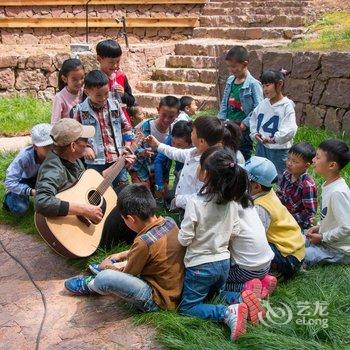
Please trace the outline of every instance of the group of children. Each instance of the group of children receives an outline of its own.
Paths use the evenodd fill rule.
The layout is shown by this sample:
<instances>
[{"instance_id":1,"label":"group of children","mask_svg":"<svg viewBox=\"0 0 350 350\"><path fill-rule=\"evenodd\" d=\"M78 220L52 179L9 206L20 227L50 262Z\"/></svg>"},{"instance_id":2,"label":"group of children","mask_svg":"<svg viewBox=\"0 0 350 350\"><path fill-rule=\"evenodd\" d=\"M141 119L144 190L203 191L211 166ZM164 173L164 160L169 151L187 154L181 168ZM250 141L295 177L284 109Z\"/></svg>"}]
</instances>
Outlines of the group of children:
<instances>
[{"instance_id":1,"label":"group of children","mask_svg":"<svg viewBox=\"0 0 350 350\"><path fill-rule=\"evenodd\" d=\"M120 173L114 183L118 193L117 207L127 227L137 235L129 251L111 255L98 265L90 265L91 275L74 277L65 281L66 288L76 294L115 294L125 299L141 310L177 309L183 314L226 323L231 331L231 339L235 340L246 331L247 320L255 324L266 314L259 300L267 297L274 291L278 278L291 278L304 266L320 263L350 263L350 190L340 172L350 161L349 147L341 140L328 140L321 143L316 150L306 142L292 144L297 128L293 102L283 95L284 72L270 70L263 73L259 83L248 71L248 52L244 47L234 46L225 57L232 75L228 78L218 117L194 117L197 107L194 99L185 95L181 100L171 95L161 98L156 119L145 119L141 109L137 107L125 74L119 68L121 53L119 45L110 39L97 44L96 51L100 69L86 74L79 60L71 59L64 62L59 77L61 90L55 97L52 122L59 123L62 118L72 117L82 124L95 126L95 134L88 142L84 156L85 165L102 173L112 165L134 140L135 131L141 130L145 139L136 152L136 160L131 168ZM36 195L32 179L52 145L49 124L35 126L32 132L33 145L20 153L8 169L4 207L21 215L29 201L25 200L19 209L12 203L19 203L13 196ZM316 183L307 172L312 163L316 172L323 177L320 225L316 227L317 197ZM180 229L172 218L156 216L157 204L155 198L162 198L168 209L181 211ZM169 176L173 159L175 163L175 183L170 189ZM221 304L207 303L215 296L220 296ZM253 151L253 141L256 142L255 155L251 155ZM128 185L130 179L134 184Z\"/></svg>"}]
</instances>

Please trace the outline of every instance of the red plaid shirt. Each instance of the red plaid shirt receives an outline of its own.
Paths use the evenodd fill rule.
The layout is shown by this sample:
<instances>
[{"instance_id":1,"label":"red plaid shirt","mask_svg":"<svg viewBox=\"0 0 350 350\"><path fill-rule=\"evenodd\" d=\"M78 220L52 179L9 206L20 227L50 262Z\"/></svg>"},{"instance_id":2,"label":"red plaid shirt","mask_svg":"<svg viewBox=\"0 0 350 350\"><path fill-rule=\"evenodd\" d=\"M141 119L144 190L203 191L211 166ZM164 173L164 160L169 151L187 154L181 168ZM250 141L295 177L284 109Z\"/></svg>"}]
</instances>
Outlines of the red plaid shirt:
<instances>
[{"instance_id":1,"label":"red plaid shirt","mask_svg":"<svg viewBox=\"0 0 350 350\"><path fill-rule=\"evenodd\" d=\"M296 181L292 182L292 175L287 171L284 172L279 188L276 193L283 204L293 216L300 226L301 228L305 229L310 227L317 211L317 188L313 178L306 173L302 174Z\"/></svg>"},{"instance_id":2,"label":"red plaid shirt","mask_svg":"<svg viewBox=\"0 0 350 350\"><path fill-rule=\"evenodd\" d=\"M113 163L118 159L119 155L114 138L108 110L109 109L105 107L99 111L95 111L99 124L101 132L104 149L105 156L106 160L106 163Z\"/></svg>"}]
</instances>

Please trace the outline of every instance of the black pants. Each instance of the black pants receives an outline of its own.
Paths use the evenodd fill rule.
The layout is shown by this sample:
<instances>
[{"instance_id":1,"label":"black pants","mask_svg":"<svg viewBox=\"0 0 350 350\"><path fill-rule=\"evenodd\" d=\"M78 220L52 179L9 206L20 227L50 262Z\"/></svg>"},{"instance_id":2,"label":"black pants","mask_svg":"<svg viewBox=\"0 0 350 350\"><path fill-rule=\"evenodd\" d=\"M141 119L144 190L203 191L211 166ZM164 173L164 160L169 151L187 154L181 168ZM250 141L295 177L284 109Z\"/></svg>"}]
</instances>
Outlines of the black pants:
<instances>
[{"instance_id":1,"label":"black pants","mask_svg":"<svg viewBox=\"0 0 350 350\"><path fill-rule=\"evenodd\" d=\"M120 243L124 243L130 245L132 244L137 234L137 233L127 227L120 213L116 206L111 212L107 218L104 225L101 241L99 246L104 249L109 249L114 246Z\"/></svg>"},{"instance_id":2,"label":"black pants","mask_svg":"<svg viewBox=\"0 0 350 350\"><path fill-rule=\"evenodd\" d=\"M249 126L247 129L242 132L242 137L241 141L240 150L246 161L250 159L253 148L253 142L250 137L250 131Z\"/></svg>"}]
</instances>

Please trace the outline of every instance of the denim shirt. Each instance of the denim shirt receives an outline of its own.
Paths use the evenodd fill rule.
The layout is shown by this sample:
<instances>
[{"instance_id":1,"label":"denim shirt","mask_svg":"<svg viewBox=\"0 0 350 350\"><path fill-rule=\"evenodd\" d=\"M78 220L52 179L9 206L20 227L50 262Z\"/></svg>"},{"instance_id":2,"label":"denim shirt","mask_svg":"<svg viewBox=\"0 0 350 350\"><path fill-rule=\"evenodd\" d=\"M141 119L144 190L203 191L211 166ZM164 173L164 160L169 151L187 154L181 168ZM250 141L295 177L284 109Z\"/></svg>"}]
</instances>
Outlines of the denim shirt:
<instances>
[{"instance_id":1,"label":"denim shirt","mask_svg":"<svg viewBox=\"0 0 350 350\"><path fill-rule=\"evenodd\" d=\"M36 153L32 145L21 150L19 154L15 158L7 169L5 181L6 193L11 192L20 195L25 195L29 196L31 189L35 187L30 187L29 182L35 184L35 181L40 165L37 160Z\"/></svg>"},{"instance_id":2,"label":"denim shirt","mask_svg":"<svg viewBox=\"0 0 350 350\"><path fill-rule=\"evenodd\" d=\"M263 92L261 83L257 80L248 72L246 78L240 91L240 100L242 107L244 114L245 112L246 118L242 121L248 128L251 114L255 108L263 99ZM228 101L230 96L232 85L235 79L235 75L231 75L227 80L223 95L223 98L220 106L220 110L218 114L218 118L223 120L227 119L228 109Z\"/></svg>"},{"instance_id":3,"label":"denim shirt","mask_svg":"<svg viewBox=\"0 0 350 350\"><path fill-rule=\"evenodd\" d=\"M77 105L74 111L73 118L85 125L91 125L95 127L95 134L93 138L89 139L89 143L95 153L95 159L91 160L85 159L86 164L102 165L106 164L106 161L101 130L95 111L91 108L88 97L83 102ZM130 127L120 106L112 99L107 99L107 108L109 112L109 115L116 147L120 153L123 148L123 140L127 140L126 134L130 134Z\"/></svg>"}]
</instances>

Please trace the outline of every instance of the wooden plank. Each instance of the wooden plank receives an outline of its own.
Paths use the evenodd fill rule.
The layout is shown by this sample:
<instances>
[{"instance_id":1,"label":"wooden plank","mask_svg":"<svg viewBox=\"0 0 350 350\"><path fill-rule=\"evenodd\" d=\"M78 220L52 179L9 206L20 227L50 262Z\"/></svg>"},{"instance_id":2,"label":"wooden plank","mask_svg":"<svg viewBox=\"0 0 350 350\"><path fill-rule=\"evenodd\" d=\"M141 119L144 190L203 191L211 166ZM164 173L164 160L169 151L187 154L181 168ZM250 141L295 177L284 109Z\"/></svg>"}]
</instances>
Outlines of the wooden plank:
<instances>
[{"instance_id":1,"label":"wooden plank","mask_svg":"<svg viewBox=\"0 0 350 350\"><path fill-rule=\"evenodd\" d=\"M0 28L82 28L86 26L85 18L0 18ZM141 27L139 28L156 27L156 28L163 27L171 27L176 28L183 27L192 28L198 26L198 17L151 17L130 17L125 19L127 27L132 28ZM89 18L89 28L118 28L122 27L122 24L117 22L114 18Z\"/></svg>"},{"instance_id":2,"label":"wooden plank","mask_svg":"<svg viewBox=\"0 0 350 350\"><path fill-rule=\"evenodd\" d=\"M91 0L90 5L143 5L156 4L161 5L184 4L203 4L207 2L207 0L172 0L170 1L160 0L101 0ZM25 0L0 0L0 6L57 6L86 5L87 0Z\"/></svg>"}]
</instances>

